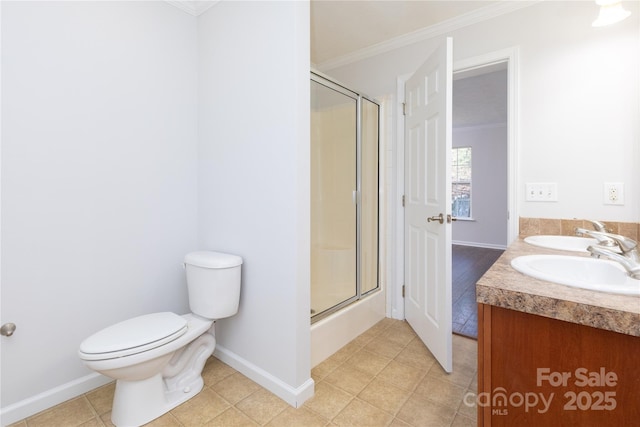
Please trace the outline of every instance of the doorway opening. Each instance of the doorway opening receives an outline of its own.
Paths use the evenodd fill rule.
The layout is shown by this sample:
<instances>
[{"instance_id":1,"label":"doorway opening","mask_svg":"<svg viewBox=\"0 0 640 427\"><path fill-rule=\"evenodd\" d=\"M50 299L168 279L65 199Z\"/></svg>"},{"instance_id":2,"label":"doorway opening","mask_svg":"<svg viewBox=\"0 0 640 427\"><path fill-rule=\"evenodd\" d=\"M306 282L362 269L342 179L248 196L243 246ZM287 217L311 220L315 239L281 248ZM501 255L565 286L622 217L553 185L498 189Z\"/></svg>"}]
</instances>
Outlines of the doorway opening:
<instances>
[{"instance_id":1,"label":"doorway opening","mask_svg":"<svg viewBox=\"0 0 640 427\"><path fill-rule=\"evenodd\" d=\"M452 329L454 333L477 339L477 309L475 284L500 256L508 244L509 225L508 186L509 107L508 102L508 61L503 61L454 73L453 85L452 162L452 211L457 220L452 228Z\"/></svg>"}]
</instances>

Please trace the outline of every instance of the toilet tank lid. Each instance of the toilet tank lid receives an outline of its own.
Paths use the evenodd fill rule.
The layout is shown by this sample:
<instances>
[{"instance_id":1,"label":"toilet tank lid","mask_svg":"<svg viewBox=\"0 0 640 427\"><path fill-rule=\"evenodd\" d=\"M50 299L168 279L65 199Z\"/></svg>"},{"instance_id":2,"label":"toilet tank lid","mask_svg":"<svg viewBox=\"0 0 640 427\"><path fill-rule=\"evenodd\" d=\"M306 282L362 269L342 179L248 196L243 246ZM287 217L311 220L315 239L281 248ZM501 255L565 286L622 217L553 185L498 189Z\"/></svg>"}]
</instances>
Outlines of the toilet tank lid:
<instances>
[{"instance_id":1,"label":"toilet tank lid","mask_svg":"<svg viewBox=\"0 0 640 427\"><path fill-rule=\"evenodd\" d=\"M206 268L218 269L235 267L241 265L243 261L240 256L210 251L195 251L187 254L184 259L185 264Z\"/></svg>"}]
</instances>

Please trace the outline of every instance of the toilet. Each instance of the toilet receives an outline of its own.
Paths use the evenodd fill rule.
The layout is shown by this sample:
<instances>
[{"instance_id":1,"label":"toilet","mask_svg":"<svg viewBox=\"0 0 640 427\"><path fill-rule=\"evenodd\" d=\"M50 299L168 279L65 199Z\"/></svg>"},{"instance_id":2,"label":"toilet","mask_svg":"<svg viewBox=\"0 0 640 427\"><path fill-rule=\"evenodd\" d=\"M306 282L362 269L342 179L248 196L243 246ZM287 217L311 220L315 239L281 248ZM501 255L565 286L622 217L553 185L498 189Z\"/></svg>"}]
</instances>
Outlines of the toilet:
<instances>
[{"instance_id":1,"label":"toilet","mask_svg":"<svg viewBox=\"0 0 640 427\"><path fill-rule=\"evenodd\" d=\"M129 319L106 328L90 336L80 344L79 357L88 368L116 380L111 419L116 427L140 426L160 416L199 393L204 385L201 373L207 360L215 349L214 321L237 314L239 304L242 257L205 250L186 254L184 261L191 314L182 315L166 312L153 313Z\"/></svg>"}]
</instances>

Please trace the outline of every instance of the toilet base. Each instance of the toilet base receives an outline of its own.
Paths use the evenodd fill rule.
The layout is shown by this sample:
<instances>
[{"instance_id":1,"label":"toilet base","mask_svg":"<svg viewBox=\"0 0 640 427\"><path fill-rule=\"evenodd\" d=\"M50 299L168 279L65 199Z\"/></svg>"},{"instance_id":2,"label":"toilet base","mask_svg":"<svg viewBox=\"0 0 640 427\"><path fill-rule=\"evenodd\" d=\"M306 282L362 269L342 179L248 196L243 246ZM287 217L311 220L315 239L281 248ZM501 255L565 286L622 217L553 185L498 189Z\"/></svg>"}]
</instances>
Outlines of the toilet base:
<instances>
[{"instance_id":1,"label":"toilet base","mask_svg":"<svg viewBox=\"0 0 640 427\"><path fill-rule=\"evenodd\" d=\"M175 352L162 371L149 378L137 381L117 380L112 408L111 420L116 427L136 427L147 423L159 417L198 394L203 389L204 383L201 374L208 358L212 355L215 345L215 337L210 333L204 333L185 347Z\"/></svg>"},{"instance_id":2,"label":"toilet base","mask_svg":"<svg viewBox=\"0 0 640 427\"><path fill-rule=\"evenodd\" d=\"M128 381L120 380L116 381L116 387L113 401L111 419L114 425L118 427L136 427L147 423L159 417L198 394L203 389L204 383L200 375L182 389L169 392L165 391L164 381L160 373L152 377L141 381Z\"/></svg>"}]
</instances>

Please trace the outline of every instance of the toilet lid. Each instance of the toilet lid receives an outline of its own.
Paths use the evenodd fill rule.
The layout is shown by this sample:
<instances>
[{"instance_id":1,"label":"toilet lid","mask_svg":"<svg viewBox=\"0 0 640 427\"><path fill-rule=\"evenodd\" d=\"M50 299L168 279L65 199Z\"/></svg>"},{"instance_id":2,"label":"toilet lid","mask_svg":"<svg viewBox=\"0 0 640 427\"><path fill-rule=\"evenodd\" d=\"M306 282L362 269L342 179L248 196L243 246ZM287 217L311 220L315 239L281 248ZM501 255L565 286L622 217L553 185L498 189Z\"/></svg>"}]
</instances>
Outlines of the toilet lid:
<instances>
[{"instance_id":1,"label":"toilet lid","mask_svg":"<svg viewBox=\"0 0 640 427\"><path fill-rule=\"evenodd\" d=\"M182 316L169 312L162 312L144 315L121 322L97 332L83 341L80 346L80 352L86 360L100 360L121 357L146 351L161 346L178 338L187 331L187 322Z\"/></svg>"}]
</instances>

